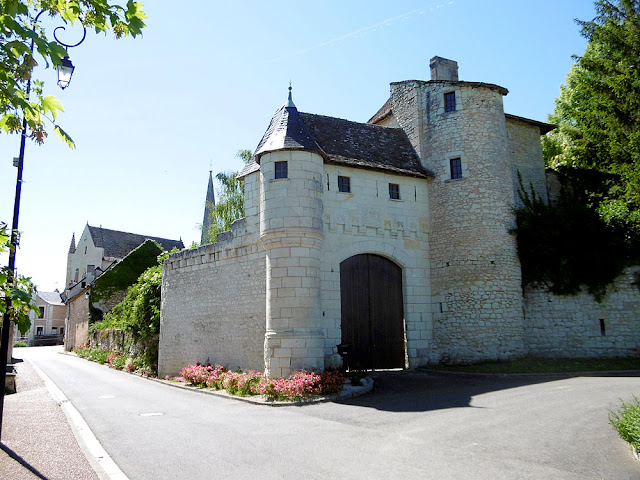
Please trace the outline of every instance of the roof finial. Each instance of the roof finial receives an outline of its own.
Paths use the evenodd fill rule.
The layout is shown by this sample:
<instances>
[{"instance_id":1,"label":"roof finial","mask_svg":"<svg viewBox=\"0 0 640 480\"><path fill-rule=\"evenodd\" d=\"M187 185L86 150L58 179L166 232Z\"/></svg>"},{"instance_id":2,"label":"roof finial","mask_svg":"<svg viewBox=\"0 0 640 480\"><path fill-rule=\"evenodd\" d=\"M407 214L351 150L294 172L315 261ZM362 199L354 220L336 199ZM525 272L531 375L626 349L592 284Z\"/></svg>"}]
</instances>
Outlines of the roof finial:
<instances>
[{"instance_id":1,"label":"roof finial","mask_svg":"<svg viewBox=\"0 0 640 480\"><path fill-rule=\"evenodd\" d=\"M288 90L289 90L288 97L288 101L286 107L295 107L295 105L292 100L292 95L291 91L292 91L291 81L290 79Z\"/></svg>"}]
</instances>

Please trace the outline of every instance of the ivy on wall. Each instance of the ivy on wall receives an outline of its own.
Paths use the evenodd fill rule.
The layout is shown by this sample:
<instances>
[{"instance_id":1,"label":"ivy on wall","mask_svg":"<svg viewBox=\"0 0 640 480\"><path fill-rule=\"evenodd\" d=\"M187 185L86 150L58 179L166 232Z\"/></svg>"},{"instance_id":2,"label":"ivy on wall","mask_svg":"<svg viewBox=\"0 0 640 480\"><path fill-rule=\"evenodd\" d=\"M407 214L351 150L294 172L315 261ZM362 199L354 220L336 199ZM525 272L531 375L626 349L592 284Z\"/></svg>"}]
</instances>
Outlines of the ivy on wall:
<instances>
[{"instance_id":1,"label":"ivy on wall","mask_svg":"<svg viewBox=\"0 0 640 480\"><path fill-rule=\"evenodd\" d=\"M128 287L136 283L141 274L151 266L157 265L157 258L163 251L162 247L156 242L152 240L147 240L131 252L120 262L111 269L107 271L97 278L91 291L90 302L91 304L107 300L118 292L126 291Z\"/></svg>"},{"instance_id":2,"label":"ivy on wall","mask_svg":"<svg viewBox=\"0 0 640 480\"><path fill-rule=\"evenodd\" d=\"M598 212L595 206L586 202L577 188L565 183L556 202L549 204L537 196L533 190L526 192L520 179L519 194L524 206L515 209L518 251L522 268L523 284L546 287L551 292L558 295L571 295L579 293L583 284L597 301L601 301L607 293L607 288L622 273L624 268L638 261L638 235L624 226L613 222L606 222Z\"/></svg>"}]
</instances>

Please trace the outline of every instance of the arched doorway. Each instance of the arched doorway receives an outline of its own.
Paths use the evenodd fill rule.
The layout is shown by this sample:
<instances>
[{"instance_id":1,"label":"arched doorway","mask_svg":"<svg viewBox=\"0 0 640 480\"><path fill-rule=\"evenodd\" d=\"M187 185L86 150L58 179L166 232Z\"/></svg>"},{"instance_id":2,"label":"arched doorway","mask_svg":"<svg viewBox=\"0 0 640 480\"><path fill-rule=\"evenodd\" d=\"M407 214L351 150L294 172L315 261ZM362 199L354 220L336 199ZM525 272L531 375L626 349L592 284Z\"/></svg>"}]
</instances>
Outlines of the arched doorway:
<instances>
[{"instance_id":1,"label":"arched doorway","mask_svg":"<svg viewBox=\"0 0 640 480\"><path fill-rule=\"evenodd\" d=\"M405 364L403 298L402 291L402 269L393 262L381 256L370 254L359 254L344 260L340 265L342 345L346 347L345 364L349 369L372 369L403 368Z\"/></svg>"}]
</instances>

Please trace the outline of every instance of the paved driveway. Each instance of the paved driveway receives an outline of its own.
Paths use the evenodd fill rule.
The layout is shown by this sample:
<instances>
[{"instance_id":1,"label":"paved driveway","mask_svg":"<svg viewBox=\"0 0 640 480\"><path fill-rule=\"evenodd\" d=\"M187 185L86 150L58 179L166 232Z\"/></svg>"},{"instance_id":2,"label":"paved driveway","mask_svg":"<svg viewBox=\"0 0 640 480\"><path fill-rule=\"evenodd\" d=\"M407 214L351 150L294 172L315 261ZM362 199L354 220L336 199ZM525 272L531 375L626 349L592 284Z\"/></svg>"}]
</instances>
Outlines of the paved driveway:
<instances>
[{"instance_id":1,"label":"paved driveway","mask_svg":"<svg viewBox=\"0 0 640 480\"><path fill-rule=\"evenodd\" d=\"M222 478L348 478L504 479L599 479L615 480L640 478L640 463L633 459L626 445L607 424L608 409L634 394L640 397L640 377L515 378L474 378L438 375L417 371L375 373L375 388L367 395L346 401L298 407L264 407L178 389L116 371L45 348L21 350L45 371L78 409L110 455L131 479Z\"/></svg>"}]
</instances>

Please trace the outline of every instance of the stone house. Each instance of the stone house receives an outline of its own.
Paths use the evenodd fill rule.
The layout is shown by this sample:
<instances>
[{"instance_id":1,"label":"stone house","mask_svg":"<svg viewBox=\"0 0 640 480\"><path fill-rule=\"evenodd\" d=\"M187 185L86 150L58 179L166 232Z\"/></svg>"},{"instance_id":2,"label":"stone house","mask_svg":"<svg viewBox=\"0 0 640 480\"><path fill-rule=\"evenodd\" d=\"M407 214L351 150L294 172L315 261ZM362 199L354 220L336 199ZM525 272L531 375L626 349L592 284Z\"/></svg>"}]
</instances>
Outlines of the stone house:
<instances>
[{"instance_id":1,"label":"stone house","mask_svg":"<svg viewBox=\"0 0 640 480\"><path fill-rule=\"evenodd\" d=\"M126 292L126 288L113 293L107 298L90 305L90 300L92 288L98 278L118 265L133 251L149 240L156 242L166 251L170 251L175 248L184 249L182 240L173 240L107 229L100 227L93 227L87 224L77 244L73 233L68 254L66 283L67 287L61 296L66 304L66 323L65 350L71 350L76 346L87 342L90 313L92 308L100 315L106 313L124 298Z\"/></svg>"},{"instance_id":2,"label":"stone house","mask_svg":"<svg viewBox=\"0 0 640 480\"><path fill-rule=\"evenodd\" d=\"M252 158L241 173L245 186L245 215L213 244L171 255L164 264L159 355L159 375L174 375L185 365L199 361L264 370L267 375L281 377L297 369L317 369L341 365L357 369L404 368L442 362L464 362L510 358L527 354L580 356L632 354L640 347L638 290L632 285L633 271L620 280L613 294L600 305L585 295L572 298L556 297L542 290L523 288L515 237L513 207L518 204L518 175L544 199L549 198L540 138L554 126L503 112L503 99L508 89L490 83L459 81L457 62L435 56L430 62L431 79L391 83L389 99L366 124L298 111L289 93L289 100L275 113Z\"/></svg>"},{"instance_id":3,"label":"stone house","mask_svg":"<svg viewBox=\"0 0 640 480\"><path fill-rule=\"evenodd\" d=\"M14 329L14 341L24 341L33 346L35 338L39 336L59 336L61 341L65 333L65 320L66 308L58 291L52 292L37 292L34 299L38 311L31 311L29 315L31 323L31 327L23 337L17 328Z\"/></svg>"}]
</instances>

